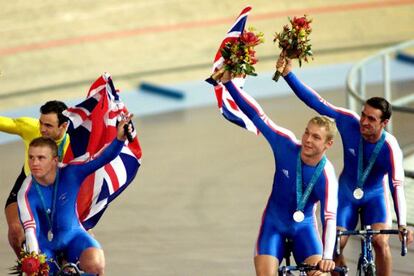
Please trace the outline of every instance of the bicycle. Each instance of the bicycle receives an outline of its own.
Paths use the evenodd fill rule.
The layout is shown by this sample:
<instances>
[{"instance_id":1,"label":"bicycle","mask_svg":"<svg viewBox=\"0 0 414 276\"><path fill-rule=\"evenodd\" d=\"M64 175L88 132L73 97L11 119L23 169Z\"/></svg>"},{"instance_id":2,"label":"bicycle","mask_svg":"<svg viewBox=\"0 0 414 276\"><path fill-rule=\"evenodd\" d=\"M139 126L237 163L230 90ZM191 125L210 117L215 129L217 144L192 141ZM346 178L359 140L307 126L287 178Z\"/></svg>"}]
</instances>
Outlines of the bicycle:
<instances>
[{"instance_id":1,"label":"bicycle","mask_svg":"<svg viewBox=\"0 0 414 276\"><path fill-rule=\"evenodd\" d=\"M294 271L299 271L299 276L303 276L307 275L306 272L309 272L315 270L319 270L318 266L306 264L307 263L303 263L296 265L291 265L290 261L290 257L293 251L293 241L290 239L286 239L285 242L285 252L284 254L285 266L283 266L279 267L278 272L279 276L291 276L295 275L291 272ZM343 267L334 267L336 268L332 271L334 272L338 272L340 276L347 276L348 270L349 269L345 266Z\"/></svg>"},{"instance_id":2,"label":"bicycle","mask_svg":"<svg viewBox=\"0 0 414 276\"><path fill-rule=\"evenodd\" d=\"M358 260L357 267L357 275L360 276L364 275L367 276L376 276L376 269L372 247L372 240L374 235L383 234L389 235L402 234L401 249L401 256L405 256L407 253L407 232L406 230L401 233L399 230L393 229L377 230L373 230L370 226L366 226L365 229L359 230L346 230L344 231L338 230L337 233L336 252L339 256L340 252L340 236L361 236L361 252Z\"/></svg>"},{"instance_id":3,"label":"bicycle","mask_svg":"<svg viewBox=\"0 0 414 276\"><path fill-rule=\"evenodd\" d=\"M95 274L91 274L83 272L79 267L79 262L75 263L70 262L66 262L63 253L59 254L58 253L56 260L53 260L53 264L57 267L58 271L53 275L58 276L96 276Z\"/></svg>"},{"instance_id":4,"label":"bicycle","mask_svg":"<svg viewBox=\"0 0 414 276\"><path fill-rule=\"evenodd\" d=\"M279 276L283 276L292 275L291 271L299 271L299 276L305 276L308 274L305 272L315 271L313 270L318 270L318 266L316 265L311 265L304 263L294 266L283 266L279 268ZM332 271L334 272L338 272L341 276L347 276L348 271L348 267L335 267L336 268Z\"/></svg>"},{"instance_id":5,"label":"bicycle","mask_svg":"<svg viewBox=\"0 0 414 276\"><path fill-rule=\"evenodd\" d=\"M59 267L59 271L56 274L56 276L96 276L96 274L92 274L86 273L80 270L77 264L73 263L67 263Z\"/></svg>"}]
</instances>

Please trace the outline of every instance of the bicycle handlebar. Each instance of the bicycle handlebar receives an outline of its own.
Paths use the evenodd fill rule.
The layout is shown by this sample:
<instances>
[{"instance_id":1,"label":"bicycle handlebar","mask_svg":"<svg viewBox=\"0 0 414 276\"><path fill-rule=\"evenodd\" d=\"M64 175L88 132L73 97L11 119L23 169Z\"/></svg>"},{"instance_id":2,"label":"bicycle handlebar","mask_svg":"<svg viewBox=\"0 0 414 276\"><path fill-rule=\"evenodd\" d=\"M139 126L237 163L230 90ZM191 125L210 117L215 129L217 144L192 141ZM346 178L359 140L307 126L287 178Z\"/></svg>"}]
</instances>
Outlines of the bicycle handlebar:
<instances>
[{"instance_id":1,"label":"bicycle handlebar","mask_svg":"<svg viewBox=\"0 0 414 276\"><path fill-rule=\"evenodd\" d=\"M370 237L378 234L395 235L401 234L402 236L401 247L401 256L405 256L407 253L407 230L402 231L395 229L386 229L378 230L368 229L365 229L361 230L344 230L346 231L337 230L337 241L336 252L339 256L340 252L340 237L343 236L353 236L357 235L365 237Z\"/></svg>"},{"instance_id":2,"label":"bicycle handlebar","mask_svg":"<svg viewBox=\"0 0 414 276\"><path fill-rule=\"evenodd\" d=\"M76 264L72 263L67 263L61 266L61 267L57 264L59 268L59 270L57 273L58 276L62 276L77 275L81 275L81 272Z\"/></svg>"},{"instance_id":3,"label":"bicycle handlebar","mask_svg":"<svg viewBox=\"0 0 414 276\"><path fill-rule=\"evenodd\" d=\"M76 263L67 263L61 266L56 262L55 263L59 269L57 273L56 272L56 276L97 276L97 274L94 274L86 273L81 270L80 269Z\"/></svg>"},{"instance_id":4,"label":"bicycle handlebar","mask_svg":"<svg viewBox=\"0 0 414 276\"><path fill-rule=\"evenodd\" d=\"M319 270L319 269L318 265L311 265L303 263L295 266L284 266L279 268L279 272L284 273L288 272L293 271L307 272L315 270ZM349 269L345 266L344 267L340 266L336 266L332 272L345 273L347 273Z\"/></svg>"},{"instance_id":5,"label":"bicycle handlebar","mask_svg":"<svg viewBox=\"0 0 414 276\"><path fill-rule=\"evenodd\" d=\"M387 235L395 234L399 234L400 232L399 230L395 229L386 229L378 230L368 229L365 229L361 230L347 230L343 231L339 230L337 231L341 236L348 235L357 235L370 236L378 234L389 234Z\"/></svg>"}]
</instances>

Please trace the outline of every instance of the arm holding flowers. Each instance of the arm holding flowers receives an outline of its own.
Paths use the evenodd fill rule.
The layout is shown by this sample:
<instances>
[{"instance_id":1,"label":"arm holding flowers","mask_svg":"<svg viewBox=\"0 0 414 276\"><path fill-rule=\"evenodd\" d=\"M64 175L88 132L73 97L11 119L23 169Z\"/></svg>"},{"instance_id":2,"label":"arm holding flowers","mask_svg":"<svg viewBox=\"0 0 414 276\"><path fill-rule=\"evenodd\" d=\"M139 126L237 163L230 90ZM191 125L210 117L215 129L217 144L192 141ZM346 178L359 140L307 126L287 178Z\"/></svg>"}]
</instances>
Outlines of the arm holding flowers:
<instances>
[{"instance_id":1,"label":"arm holding flowers","mask_svg":"<svg viewBox=\"0 0 414 276\"><path fill-rule=\"evenodd\" d=\"M31 252L39 253L39 246L36 233L37 227L38 215L36 211L38 209L34 206L34 202L28 201L28 195L26 192L33 184L31 175L29 175L24 181L21 188L18 193L17 200L18 202L19 216L24 229L26 241L25 240L26 251L30 253Z\"/></svg>"},{"instance_id":2,"label":"arm holding flowers","mask_svg":"<svg viewBox=\"0 0 414 276\"><path fill-rule=\"evenodd\" d=\"M20 251L16 265L10 268L12 274L26 273L23 275L35 275L44 276L49 275L50 268L48 263L47 256L40 251L37 235L37 226L36 221L38 221L38 215L36 212L36 207L32 205L29 201L26 201L26 194L19 191L18 196L20 218L24 227L26 241L25 242L25 248ZM26 187L31 185L31 176L29 175L22 185ZM29 215L28 210L32 211Z\"/></svg>"},{"instance_id":3,"label":"arm holding flowers","mask_svg":"<svg viewBox=\"0 0 414 276\"><path fill-rule=\"evenodd\" d=\"M243 76L248 75L257 76L254 66L258 61L254 47L264 42L263 33L261 32L256 33L254 28L250 27L247 31L243 31L241 35L235 39L226 42L220 50L220 54L224 60L223 65L220 69L213 73L211 77L205 80L209 83L213 85L217 85L217 83L223 75L224 71L229 71L235 76Z\"/></svg>"}]
</instances>

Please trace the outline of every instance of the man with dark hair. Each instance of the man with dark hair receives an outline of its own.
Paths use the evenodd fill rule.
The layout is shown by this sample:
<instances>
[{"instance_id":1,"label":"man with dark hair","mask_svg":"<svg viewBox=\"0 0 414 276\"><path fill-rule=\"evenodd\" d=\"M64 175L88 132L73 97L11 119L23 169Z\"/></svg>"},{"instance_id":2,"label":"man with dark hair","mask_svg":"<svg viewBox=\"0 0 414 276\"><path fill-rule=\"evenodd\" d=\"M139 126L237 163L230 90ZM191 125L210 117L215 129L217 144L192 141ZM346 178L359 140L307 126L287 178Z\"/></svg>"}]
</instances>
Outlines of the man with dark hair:
<instances>
[{"instance_id":1,"label":"man with dark hair","mask_svg":"<svg viewBox=\"0 0 414 276\"><path fill-rule=\"evenodd\" d=\"M29 165L31 173L24 181L18 193L18 205L20 218L24 227L26 239L26 248L28 252L42 253L46 254L47 258L56 260L58 254L63 253L68 262L76 263L79 261L80 268L87 273L95 275L104 275L105 262L104 253L98 241L87 232L80 222L76 207L77 196L84 179L89 175L117 157L123 148L126 138L124 127L130 120L131 116L127 116L118 125L117 138L97 156L84 163L73 163L61 168L58 167L58 148L53 139L42 137L35 138L29 145ZM50 268L50 276L58 269L52 262L48 260ZM128 132L133 128L129 126Z\"/></svg>"},{"instance_id":2,"label":"man with dark hair","mask_svg":"<svg viewBox=\"0 0 414 276\"><path fill-rule=\"evenodd\" d=\"M382 113L381 120L387 120L391 118L392 112L392 107L388 101L381 97L371 97L373 98L369 98L365 103L381 111Z\"/></svg>"},{"instance_id":3,"label":"man with dark hair","mask_svg":"<svg viewBox=\"0 0 414 276\"><path fill-rule=\"evenodd\" d=\"M25 164L12 189L6 202L5 213L8 225L8 236L9 244L17 255L20 253L21 245L24 240L24 233L18 217L17 202L17 193L21 186L23 181L30 171L28 164L28 150L29 144L33 139L41 136L53 139L58 145L59 162L63 156L70 142L69 137L66 132L68 120L62 113L67 107L63 102L54 100L46 102L40 109L41 114L39 119L26 117L12 118L0 116L0 131L6 132L12 134L19 135L23 140L25 147Z\"/></svg>"},{"instance_id":4,"label":"man with dark hair","mask_svg":"<svg viewBox=\"0 0 414 276\"><path fill-rule=\"evenodd\" d=\"M49 101L44 104L40 109L41 116L39 120L42 137L47 137L51 138L56 141L63 137L65 135L68 121L67 117L62 114L67 108L66 104L62 102L58 101ZM57 126L56 124L56 115L57 117ZM51 120L46 120L47 117Z\"/></svg>"},{"instance_id":5,"label":"man with dark hair","mask_svg":"<svg viewBox=\"0 0 414 276\"><path fill-rule=\"evenodd\" d=\"M394 207L397 217L398 228L402 231L408 230L408 243L412 242L412 231L406 228L406 203L403 185L404 181L403 156L396 138L385 130L392 113L391 105L384 98L376 97L368 99L364 104L360 116L349 110L337 107L329 103L309 87L301 82L291 71L291 60L286 58L282 54L276 65L295 94L307 105L319 113L335 119L343 141L344 166L339 178L339 190L337 224L339 230L355 230L360 216L362 226L370 225L374 230L387 229L391 227L391 217L388 199L388 189L385 183L388 177L389 187L394 203ZM375 235L373 242L375 252L378 275L391 275L392 261L387 235ZM345 259L342 253L347 241L347 237L343 236L341 240L341 253L335 260L338 265L345 265Z\"/></svg>"}]
</instances>

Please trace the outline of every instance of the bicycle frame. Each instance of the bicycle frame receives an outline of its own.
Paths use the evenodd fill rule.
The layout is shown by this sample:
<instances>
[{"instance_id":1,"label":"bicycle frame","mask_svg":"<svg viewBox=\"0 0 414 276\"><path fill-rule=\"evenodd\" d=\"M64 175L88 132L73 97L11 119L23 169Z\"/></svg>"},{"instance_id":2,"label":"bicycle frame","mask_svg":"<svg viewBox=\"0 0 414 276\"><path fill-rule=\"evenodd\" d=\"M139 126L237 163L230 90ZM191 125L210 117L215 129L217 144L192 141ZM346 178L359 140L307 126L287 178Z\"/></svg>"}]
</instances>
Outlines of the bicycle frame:
<instances>
[{"instance_id":1,"label":"bicycle frame","mask_svg":"<svg viewBox=\"0 0 414 276\"><path fill-rule=\"evenodd\" d=\"M372 248L372 235L368 235L367 237L362 236L361 241L361 253L358 261L358 265L357 274L361 276L363 271L365 274L369 274L368 270L369 270L375 273L376 269Z\"/></svg>"}]
</instances>

